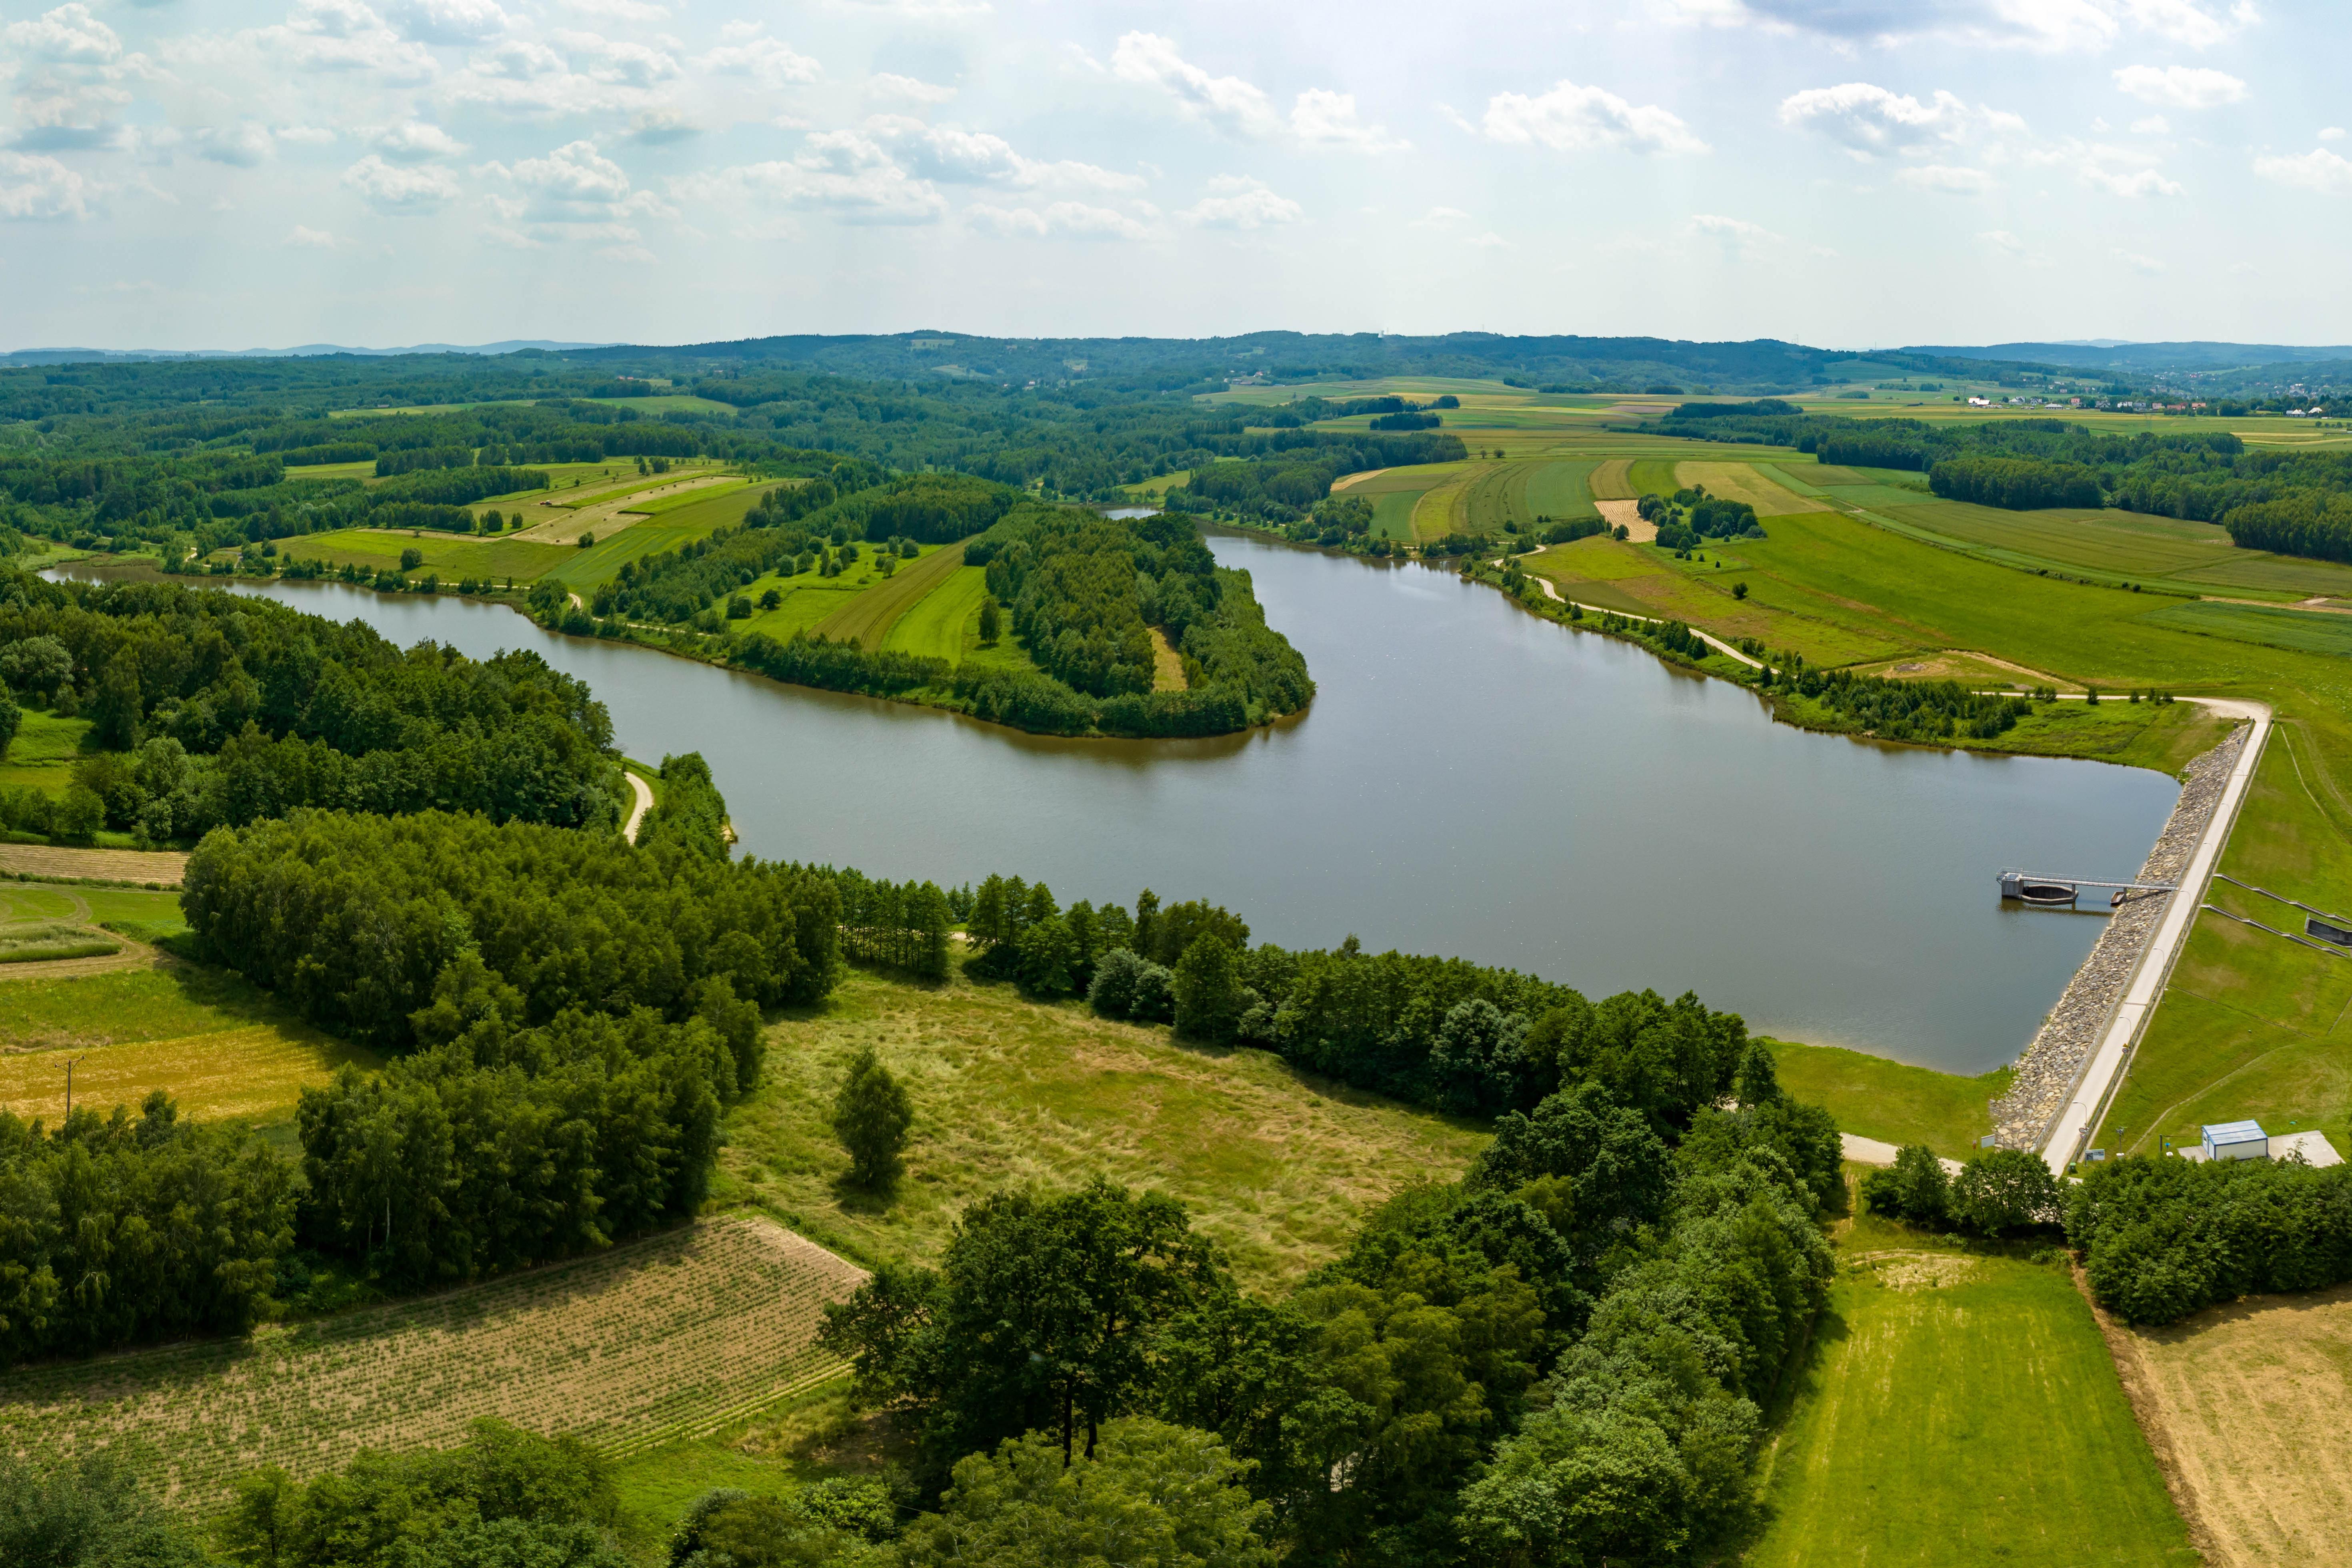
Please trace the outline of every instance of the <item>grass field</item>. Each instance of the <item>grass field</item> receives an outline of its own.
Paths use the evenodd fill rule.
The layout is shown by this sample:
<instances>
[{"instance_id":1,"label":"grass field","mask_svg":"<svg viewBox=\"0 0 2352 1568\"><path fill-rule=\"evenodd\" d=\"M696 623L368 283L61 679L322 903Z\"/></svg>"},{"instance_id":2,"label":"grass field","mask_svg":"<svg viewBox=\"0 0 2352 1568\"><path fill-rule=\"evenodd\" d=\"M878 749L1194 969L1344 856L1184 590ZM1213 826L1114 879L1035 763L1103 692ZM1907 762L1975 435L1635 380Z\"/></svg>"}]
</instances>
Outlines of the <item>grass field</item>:
<instances>
[{"instance_id":1,"label":"grass field","mask_svg":"<svg viewBox=\"0 0 2352 1568\"><path fill-rule=\"evenodd\" d=\"M1675 478L1676 462L1672 458L1635 459L1631 465L1625 479L1634 496L1650 494L1671 495L1680 487Z\"/></svg>"},{"instance_id":2,"label":"grass field","mask_svg":"<svg viewBox=\"0 0 2352 1568\"><path fill-rule=\"evenodd\" d=\"M1761 518L1820 510L1820 503L1783 488L1759 466L1743 463L1690 461L1675 465L1674 472L1676 487L1704 486L1710 495L1749 504Z\"/></svg>"},{"instance_id":3,"label":"grass field","mask_svg":"<svg viewBox=\"0 0 2352 1568\"><path fill-rule=\"evenodd\" d=\"M959 568L898 618L881 644L885 648L961 663L968 631L976 637L976 621L982 603L988 596L985 570L978 567Z\"/></svg>"},{"instance_id":4,"label":"grass field","mask_svg":"<svg viewBox=\"0 0 2352 1568\"><path fill-rule=\"evenodd\" d=\"M502 583L510 576L519 586L533 581L579 553L576 547L422 531L354 529L307 536L285 549L289 559L320 560L333 567L352 563L374 571L399 571L399 560L405 550L415 549L425 557L419 572L431 571L450 584L466 577L487 578Z\"/></svg>"},{"instance_id":5,"label":"grass field","mask_svg":"<svg viewBox=\"0 0 2352 1568\"><path fill-rule=\"evenodd\" d=\"M54 798L61 796L71 784L71 764L82 755L92 721L79 718L63 718L28 707L21 710L20 727L0 763L0 786L34 788Z\"/></svg>"},{"instance_id":6,"label":"grass field","mask_svg":"<svg viewBox=\"0 0 2352 1568\"><path fill-rule=\"evenodd\" d=\"M1597 464L1591 459L1549 461L1526 475L1523 483L1524 505L1528 514L1558 520L1588 518L1597 515L1586 480Z\"/></svg>"},{"instance_id":7,"label":"grass field","mask_svg":"<svg viewBox=\"0 0 2352 1568\"><path fill-rule=\"evenodd\" d=\"M1946 1246L1935 1238L1865 1216L1843 1225L1836 1247L1840 1269L1783 1423L1768 1447L1761 1489L1769 1521L1742 1561L1756 1567L1864 1563L1876 1568L1972 1568L1991 1563L2066 1568L2090 1564L2147 1565L2199 1563L2149 1447L2137 1426L2092 1312L2062 1267Z\"/></svg>"},{"instance_id":8,"label":"grass field","mask_svg":"<svg viewBox=\"0 0 2352 1568\"><path fill-rule=\"evenodd\" d=\"M872 548L861 552L861 560L838 575L827 578L813 571L788 575L768 574L738 591L756 603L772 588L780 594L782 602L774 610L756 610L749 619L728 623L740 634L758 632L786 641L796 633L831 626L866 595L896 585L936 557L941 547L923 546L917 561L902 562L892 577L884 579L875 568L876 556ZM856 626L873 618L873 611L861 609L841 623ZM859 635L828 630L827 636ZM951 547L961 555L961 544Z\"/></svg>"},{"instance_id":9,"label":"grass field","mask_svg":"<svg viewBox=\"0 0 2352 1568\"><path fill-rule=\"evenodd\" d=\"M330 1038L292 1017L267 995L231 974L190 964L171 963L65 978L13 978L0 968L0 1107L56 1121L64 1110L64 1061L75 1057L75 1101L106 1109L119 1103L135 1107L152 1089L167 1089L189 1117L206 1120L242 1118L264 1126L288 1123L303 1088L323 1085L344 1062L373 1068L373 1053ZM97 895L114 890L75 888L100 920L110 916ZM173 896L116 893L117 900ZM20 896L20 884L5 889L12 901Z\"/></svg>"},{"instance_id":10,"label":"grass field","mask_svg":"<svg viewBox=\"0 0 2352 1568\"><path fill-rule=\"evenodd\" d=\"M917 560L900 562L890 577L883 578L817 625L816 632L836 640L855 640L865 648L881 648L896 623L927 595L944 585L962 563L965 545L961 542L927 551Z\"/></svg>"},{"instance_id":11,"label":"grass field","mask_svg":"<svg viewBox=\"0 0 2352 1568\"><path fill-rule=\"evenodd\" d=\"M2147 620L2208 636L2341 658L2352 654L2352 615L2312 612L2232 604L2196 602L2169 605L2149 612Z\"/></svg>"},{"instance_id":12,"label":"grass field","mask_svg":"<svg viewBox=\"0 0 2352 1568\"><path fill-rule=\"evenodd\" d=\"M993 1190L1029 1183L1065 1188L1097 1174L1183 1199L1200 1228L1227 1249L1244 1280L1262 1291L1290 1281L1335 1254L1364 1211L1411 1180L1457 1174L1486 1139L1469 1126L1301 1076L1265 1052L1199 1050L1172 1043L1167 1032L1097 1019L1076 1004L1049 1008L1023 1002L1010 989L957 981L934 990L853 973L821 1015L786 1022L772 1032L766 1084L730 1118L715 1200L763 1210L815 1240L865 1264L935 1258L961 1206ZM842 1185L846 1161L826 1123L827 1109L851 1052L869 1043L911 1093L917 1116L906 1175L892 1196L879 1200Z\"/></svg>"},{"instance_id":13,"label":"grass field","mask_svg":"<svg viewBox=\"0 0 2352 1568\"><path fill-rule=\"evenodd\" d=\"M1794 1099L1828 1107L1842 1131L1902 1146L1924 1142L1947 1158L1967 1159L1979 1138L1991 1131L1990 1101L2006 1091L2011 1073L2005 1068L1977 1078L1964 1078L1839 1047L1770 1041L1782 1086Z\"/></svg>"},{"instance_id":14,"label":"grass field","mask_svg":"<svg viewBox=\"0 0 2352 1568\"><path fill-rule=\"evenodd\" d=\"M2352 1510L2352 1444L2340 1414L2352 1395L2352 1286L2326 1290L2252 1299L2207 1310L2164 1329L2112 1331L2114 1344L2140 1414L2189 1512L2210 1540L2216 1560L2237 1568L2277 1568L2345 1561L2341 1522Z\"/></svg>"},{"instance_id":15,"label":"grass field","mask_svg":"<svg viewBox=\"0 0 2352 1568\"><path fill-rule=\"evenodd\" d=\"M619 532L601 535L597 543L584 550L572 546L547 575L584 597L618 574L622 565L706 538L719 529L740 522L769 487L729 490L715 496L686 492L691 502L636 522Z\"/></svg>"},{"instance_id":16,"label":"grass field","mask_svg":"<svg viewBox=\"0 0 2352 1568\"><path fill-rule=\"evenodd\" d=\"M1588 477L1587 484L1590 496L1596 500L1637 499L1640 492L1633 489L1631 478L1632 459L1612 458L1598 462Z\"/></svg>"},{"instance_id":17,"label":"grass field","mask_svg":"<svg viewBox=\"0 0 2352 1568\"><path fill-rule=\"evenodd\" d=\"M301 1478L342 1462L355 1447L446 1447L461 1439L472 1419L492 1415L540 1432L573 1434L609 1454L622 1455L716 1429L833 1374L835 1364L812 1345L824 1303L845 1298L863 1278L853 1266L763 1220L729 1218L627 1243L601 1254L435 1297L367 1309L234 1340L201 1342L0 1373L0 1447L61 1457L112 1447L173 1505L200 1512L219 1506L240 1471L273 1463Z\"/></svg>"}]
</instances>

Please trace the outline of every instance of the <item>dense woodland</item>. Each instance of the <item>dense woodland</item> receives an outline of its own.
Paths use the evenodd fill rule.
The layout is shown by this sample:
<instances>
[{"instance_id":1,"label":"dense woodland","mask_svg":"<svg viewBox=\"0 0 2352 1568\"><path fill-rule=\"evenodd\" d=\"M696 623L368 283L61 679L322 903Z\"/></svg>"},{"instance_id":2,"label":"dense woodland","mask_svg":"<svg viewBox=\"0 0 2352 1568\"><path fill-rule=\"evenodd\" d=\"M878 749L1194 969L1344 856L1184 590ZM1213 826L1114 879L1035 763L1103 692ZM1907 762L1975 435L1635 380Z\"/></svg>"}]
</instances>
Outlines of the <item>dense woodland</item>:
<instances>
[{"instance_id":1,"label":"dense woodland","mask_svg":"<svg viewBox=\"0 0 2352 1568\"><path fill-rule=\"evenodd\" d=\"M104 826L159 841L187 838L309 805L388 814L437 808L478 812L490 819L604 828L616 824L619 800L608 715L582 682L551 670L536 654L512 651L483 663L425 643L404 653L360 623L339 624L271 601L161 583L57 584L0 567L0 676L15 701L91 720L97 751L76 765L74 788L58 801L29 785L0 790L0 819L12 828L76 837Z\"/></svg>"}]
</instances>

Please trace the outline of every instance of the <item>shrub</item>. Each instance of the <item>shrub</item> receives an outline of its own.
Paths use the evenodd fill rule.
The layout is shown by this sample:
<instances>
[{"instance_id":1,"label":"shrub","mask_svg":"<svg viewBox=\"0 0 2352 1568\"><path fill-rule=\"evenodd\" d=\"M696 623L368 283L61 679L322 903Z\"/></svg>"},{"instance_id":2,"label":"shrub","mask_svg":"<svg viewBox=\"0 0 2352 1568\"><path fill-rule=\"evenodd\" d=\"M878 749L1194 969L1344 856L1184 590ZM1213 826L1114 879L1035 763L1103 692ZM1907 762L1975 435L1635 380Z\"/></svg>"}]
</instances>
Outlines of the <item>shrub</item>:
<instances>
[{"instance_id":1,"label":"shrub","mask_svg":"<svg viewBox=\"0 0 2352 1568\"><path fill-rule=\"evenodd\" d=\"M913 1118L910 1098L867 1046L853 1060L835 1103L831 1125L852 1160L851 1179L858 1184L871 1188L886 1186L899 1173L901 1155Z\"/></svg>"},{"instance_id":2,"label":"shrub","mask_svg":"<svg viewBox=\"0 0 2352 1568\"><path fill-rule=\"evenodd\" d=\"M2026 1150L1996 1149L1969 1161L1951 1184L1948 1205L1953 1219L1984 1235L1996 1236L2030 1226L2060 1223L2064 1204L2058 1182L2040 1155Z\"/></svg>"}]
</instances>

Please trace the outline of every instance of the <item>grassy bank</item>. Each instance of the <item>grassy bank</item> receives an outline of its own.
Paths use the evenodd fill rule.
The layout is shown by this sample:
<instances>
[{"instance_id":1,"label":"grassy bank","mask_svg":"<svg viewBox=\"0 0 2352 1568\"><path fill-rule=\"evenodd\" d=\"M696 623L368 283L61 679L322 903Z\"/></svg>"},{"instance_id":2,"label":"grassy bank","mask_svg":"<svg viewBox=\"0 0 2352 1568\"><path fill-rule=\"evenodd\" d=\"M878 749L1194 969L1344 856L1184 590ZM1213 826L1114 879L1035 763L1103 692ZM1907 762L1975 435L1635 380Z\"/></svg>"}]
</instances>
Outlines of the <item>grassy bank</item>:
<instances>
[{"instance_id":1,"label":"grassy bank","mask_svg":"<svg viewBox=\"0 0 2352 1568\"><path fill-rule=\"evenodd\" d=\"M1781 1084L1795 1099L1828 1107L1842 1131L1898 1145L1926 1143L1947 1158L1964 1159L1972 1152L1977 1140L1992 1130L1989 1102L2006 1090L2011 1073L2007 1067L1973 1079L1948 1074L1844 1048L1767 1040L1775 1056Z\"/></svg>"}]
</instances>

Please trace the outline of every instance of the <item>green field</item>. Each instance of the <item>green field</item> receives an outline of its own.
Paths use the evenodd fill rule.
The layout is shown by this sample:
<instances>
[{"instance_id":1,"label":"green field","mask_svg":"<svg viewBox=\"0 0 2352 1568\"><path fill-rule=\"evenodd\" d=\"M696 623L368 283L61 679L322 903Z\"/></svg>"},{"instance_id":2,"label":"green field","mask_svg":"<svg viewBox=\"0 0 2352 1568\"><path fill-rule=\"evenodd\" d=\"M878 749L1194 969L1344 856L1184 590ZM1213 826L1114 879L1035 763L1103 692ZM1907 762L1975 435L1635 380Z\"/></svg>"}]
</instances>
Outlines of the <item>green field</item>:
<instances>
[{"instance_id":1,"label":"green field","mask_svg":"<svg viewBox=\"0 0 2352 1568\"><path fill-rule=\"evenodd\" d=\"M1761 1479L1767 1525L1741 1561L1757 1568L1837 1563L1888 1568L1975 1568L1989 1563L2136 1567L2199 1563L2090 1310L2062 1267L1952 1247L1922 1234L1866 1218L1855 1221L1836 1246L1840 1269L1785 1419L1769 1447Z\"/></svg>"},{"instance_id":2,"label":"green field","mask_svg":"<svg viewBox=\"0 0 2352 1568\"><path fill-rule=\"evenodd\" d=\"M1530 517L1540 516L1557 520L1590 518L1597 515L1586 481L1597 463L1590 458L1547 462L1527 474L1523 481L1524 508Z\"/></svg>"},{"instance_id":3,"label":"green field","mask_svg":"<svg viewBox=\"0 0 2352 1568\"><path fill-rule=\"evenodd\" d=\"M1625 480L1634 497L1649 494L1671 495L1680 487L1675 478L1676 462L1672 458L1646 458L1634 461L1627 472Z\"/></svg>"},{"instance_id":4,"label":"green field","mask_svg":"<svg viewBox=\"0 0 2352 1568\"><path fill-rule=\"evenodd\" d=\"M740 523L765 492L766 487L726 490L716 497L694 491L677 499L692 500L604 536L586 550L564 548L562 560L545 574L583 597L617 575L622 565L708 537L719 529Z\"/></svg>"},{"instance_id":5,"label":"green field","mask_svg":"<svg viewBox=\"0 0 2352 1568\"><path fill-rule=\"evenodd\" d=\"M306 536L284 548L288 559L319 560L333 567L352 563L377 571L398 571L400 558L406 550L417 550L425 557L418 571L436 573L448 584L468 576L526 584L580 553L575 548L505 539L435 532L356 529Z\"/></svg>"},{"instance_id":6,"label":"green field","mask_svg":"<svg viewBox=\"0 0 2352 1568\"><path fill-rule=\"evenodd\" d=\"M1782 1086L1793 1098L1830 1108L1841 1131L1902 1146L1924 1142L1947 1158L1966 1159L1979 1137L1991 1131L1990 1101L2006 1091L2011 1073L2005 1068L1977 1078L1963 1078L1840 1047L1813 1046L1770 1040Z\"/></svg>"},{"instance_id":7,"label":"green field","mask_svg":"<svg viewBox=\"0 0 2352 1568\"><path fill-rule=\"evenodd\" d=\"M785 575L776 572L766 574L737 591L756 605L770 589L779 593L782 602L774 610L755 610L751 617L728 623L738 634L761 633L780 640L789 640L794 634L833 625L836 616L851 630L828 629L828 637L855 636L875 617L875 609L863 607L851 611L866 595L881 589L898 589L891 618L907 606L901 582L940 554L941 546L922 546L918 560L902 562L892 577L884 579L875 568L876 555L871 548L862 551L859 562L830 579L814 571ZM921 597L920 590L936 584L936 577L916 579L914 598ZM961 545L951 547L961 560Z\"/></svg>"},{"instance_id":8,"label":"green field","mask_svg":"<svg viewBox=\"0 0 2352 1568\"><path fill-rule=\"evenodd\" d=\"M1198 1227L1228 1249L1243 1279L1261 1292L1288 1282L1335 1254L1364 1211L1411 1180L1455 1176L1486 1140L1483 1130L1302 1075L1265 1052L1206 1050L1173 1042L1167 1031L1100 1020L1078 1003L1046 1007L1021 1000L1009 986L908 984L853 973L820 1014L790 1019L772 1033L766 1082L730 1119L715 1202L754 1207L863 1264L935 1258L962 1206L989 1192L1026 1183L1066 1186L1096 1173L1184 1200ZM841 1184L847 1162L826 1122L827 1106L850 1053L869 1043L909 1090L918 1114L905 1176L891 1197L880 1201Z\"/></svg>"},{"instance_id":9,"label":"green field","mask_svg":"<svg viewBox=\"0 0 2352 1568\"><path fill-rule=\"evenodd\" d=\"M942 547L926 547L919 559L899 562L892 575L881 579L816 626L816 632L837 641L852 640L867 648L881 648L896 623L921 600L948 583L962 563L965 547L961 542Z\"/></svg>"},{"instance_id":10,"label":"green field","mask_svg":"<svg viewBox=\"0 0 2352 1568\"><path fill-rule=\"evenodd\" d=\"M2352 654L2352 615L2309 612L2233 604L2200 602L2169 605L2149 612L2147 620L2207 636L2340 658Z\"/></svg>"},{"instance_id":11,"label":"green field","mask_svg":"<svg viewBox=\"0 0 2352 1568\"><path fill-rule=\"evenodd\" d=\"M0 787L31 787L53 797L62 796L71 784L71 764L84 752L92 721L79 717L64 718L26 707L21 710L19 730L0 761Z\"/></svg>"},{"instance_id":12,"label":"green field","mask_svg":"<svg viewBox=\"0 0 2352 1568\"><path fill-rule=\"evenodd\" d=\"M884 648L961 663L968 632L976 638L976 622L980 605L988 594L985 570L980 567L960 568L896 620L882 643Z\"/></svg>"}]
</instances>

